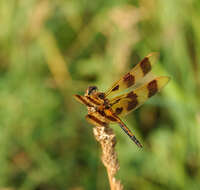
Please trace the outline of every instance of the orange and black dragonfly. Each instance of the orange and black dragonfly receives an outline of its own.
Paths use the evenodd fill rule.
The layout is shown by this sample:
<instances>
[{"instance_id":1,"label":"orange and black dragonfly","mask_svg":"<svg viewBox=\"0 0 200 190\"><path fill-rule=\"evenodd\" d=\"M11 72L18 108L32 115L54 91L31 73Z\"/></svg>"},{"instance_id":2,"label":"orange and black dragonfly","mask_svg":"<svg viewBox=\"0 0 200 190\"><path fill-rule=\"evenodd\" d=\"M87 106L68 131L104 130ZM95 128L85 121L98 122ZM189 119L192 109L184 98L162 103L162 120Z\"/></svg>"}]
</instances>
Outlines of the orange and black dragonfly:
<instances>
[{"instance_id":1,"label":"orange and black dragonfly","mask_svg":"<svg viewBox=\"0 0 200 190\"><path fill-rule=\"evenodd\" d=\"M139 141L123 122L120 118L125 115L134 110L140 106L149 98L156 94L162 88L168 83L170 77L162 76L149 79L148 76L151 76L150 72L152 69L153 64L154 64L158 57L158 53L152 53L147 56L140 62L130 71L112 85L113 86L104 93L99 92L96 86L92 86L88 87L84 96L79 95L75 95L76 100L86 105L88 109L88 113L86 119L92 124L96 126L108 126L109 123L118 123L119 125L125 132L135 143L139 147L143 147ZM114 95L130 87L134 88L128 92L118 96Z\"/></svg>"}]
</instances>

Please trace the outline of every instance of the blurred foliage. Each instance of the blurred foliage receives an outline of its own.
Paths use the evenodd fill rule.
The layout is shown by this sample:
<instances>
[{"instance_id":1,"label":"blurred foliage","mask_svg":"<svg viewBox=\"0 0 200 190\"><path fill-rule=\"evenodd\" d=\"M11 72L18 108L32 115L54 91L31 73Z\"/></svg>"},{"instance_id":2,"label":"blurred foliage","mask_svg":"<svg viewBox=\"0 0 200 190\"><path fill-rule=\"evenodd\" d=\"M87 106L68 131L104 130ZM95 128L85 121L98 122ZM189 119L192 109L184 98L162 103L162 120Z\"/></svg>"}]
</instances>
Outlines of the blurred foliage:
<instances>
[{"instance_id":1,"label":"blurred foliage","mask_svg":"<svg viewBox=\"0 0 200 190\"><path fill-rule=\"evenodd\" d=\"M170 0L166 1L158 0L123 0L115 1L63 0L59 1L41 0L0 0L0 129L0 188L27 190L55 190L60 189L79 190L110 189L105 169L100 160L100 149L92 134L92 126L85 121L86 108L74 101L72 95L76 93L83 94L88 85L94 84L98 85L100 90L105 90L120 76L131 68L141 59L152 51L160 52L160 58L158 63L155 67L156 74L171 76L171 81L163 91L124 119L128 126L133 130L144 145L144 149L139 150L121 130L117 125L113 126L118 139L117 149L121 168L118 175L126 189L154 190L159 189L178 189L193 190L200 189L200 63L200 0Z\"/></svg>"}]
</instances>

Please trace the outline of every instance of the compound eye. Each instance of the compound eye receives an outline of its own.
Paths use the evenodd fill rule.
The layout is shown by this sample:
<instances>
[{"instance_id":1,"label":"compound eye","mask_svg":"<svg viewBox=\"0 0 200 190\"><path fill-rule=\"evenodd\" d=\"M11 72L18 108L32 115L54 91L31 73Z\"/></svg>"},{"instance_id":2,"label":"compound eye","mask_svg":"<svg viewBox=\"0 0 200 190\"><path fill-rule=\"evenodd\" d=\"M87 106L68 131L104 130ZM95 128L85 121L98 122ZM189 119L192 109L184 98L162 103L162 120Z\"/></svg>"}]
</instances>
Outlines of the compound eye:
<instances>
[{"instance_id":1,"label":"compound eye","mask_svg":"<svg viewBox=\"0 0 200 190\"><path fill-rule=\"evenodd\" d=\"M87 91L88 91L88 95L92 94L94 91L97 91L97 87L95 86L90 86Z\"/></svg>"}]
</instances>

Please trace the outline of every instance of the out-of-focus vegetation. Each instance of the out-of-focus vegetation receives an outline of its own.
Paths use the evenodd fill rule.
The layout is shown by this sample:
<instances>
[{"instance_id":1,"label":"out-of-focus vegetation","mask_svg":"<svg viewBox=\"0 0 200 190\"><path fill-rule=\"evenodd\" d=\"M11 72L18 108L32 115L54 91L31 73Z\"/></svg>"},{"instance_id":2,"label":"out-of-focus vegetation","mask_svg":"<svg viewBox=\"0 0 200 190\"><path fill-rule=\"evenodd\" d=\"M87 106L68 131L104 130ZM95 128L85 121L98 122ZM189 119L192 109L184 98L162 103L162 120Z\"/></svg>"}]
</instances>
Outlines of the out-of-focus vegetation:
<instances>
[{"instance_id":1,"label":"out-of-focus vegetation","mask_svg":"<svg viewBox=\"0 0 200 190\"><path fill-rule=\"evenodd\" d=\"M156 75L171 75L171 81L161 93L154 97L139 109L123 119L141 141L145 148L139 150L121 130L117 125L113 125L118 140L117 151L121 168L118 175L127 190L136 189L144 190L171 189L200 190L200 63L200 0L169 0L165 1L157 0L132 0L111 0L107 1L99 0L92 1L86 0L68 0L64 1L36 0L0 0L0 187L9 189L32 190L56 190L60 189L79 190L110 189L105 169L100 160L100 149L92 134L92 126L85 121L86 108L75 101L71 95L78 93L83 93L87 86L93 84L98 85L100 90L105 90L120 76L131 68L141 59L152 51L160 52L160 59L155 68Z\"/></svg>"}]
</instances>

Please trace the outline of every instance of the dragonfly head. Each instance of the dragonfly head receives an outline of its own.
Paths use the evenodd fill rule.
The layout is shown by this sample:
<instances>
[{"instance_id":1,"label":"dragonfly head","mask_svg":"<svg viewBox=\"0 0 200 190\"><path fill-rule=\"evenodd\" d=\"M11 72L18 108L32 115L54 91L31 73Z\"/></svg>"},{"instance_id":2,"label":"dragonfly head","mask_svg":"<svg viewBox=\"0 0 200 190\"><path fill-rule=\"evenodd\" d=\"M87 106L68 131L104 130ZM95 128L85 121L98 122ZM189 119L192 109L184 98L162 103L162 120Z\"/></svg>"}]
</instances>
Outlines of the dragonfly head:
<instances>
[{"instance_id":1,"label":"dragonfly head","mask_svg":"<svg viewBox=\"0 0 200 190\"><path fill-rule=\"evenodd\" d=\"M98 99L101 100L99 99L104 100L105 98L105 93L99 92L98 93L98 88L95 86L89 86L86 91L85 96L91 96L96 99Z\"/></svg>"},{"instance_id":2,"label":"dragonfly head","mask_svg":"<svg viewBox=\"0 0 200 190\"><path fill-rule=\"evenodd\" d=\"M90 96L92 94L97 92L98 90L99 89L95 86L89 86L86 91L86 94L84 94Z\"/></svg>"}]
</instances>

